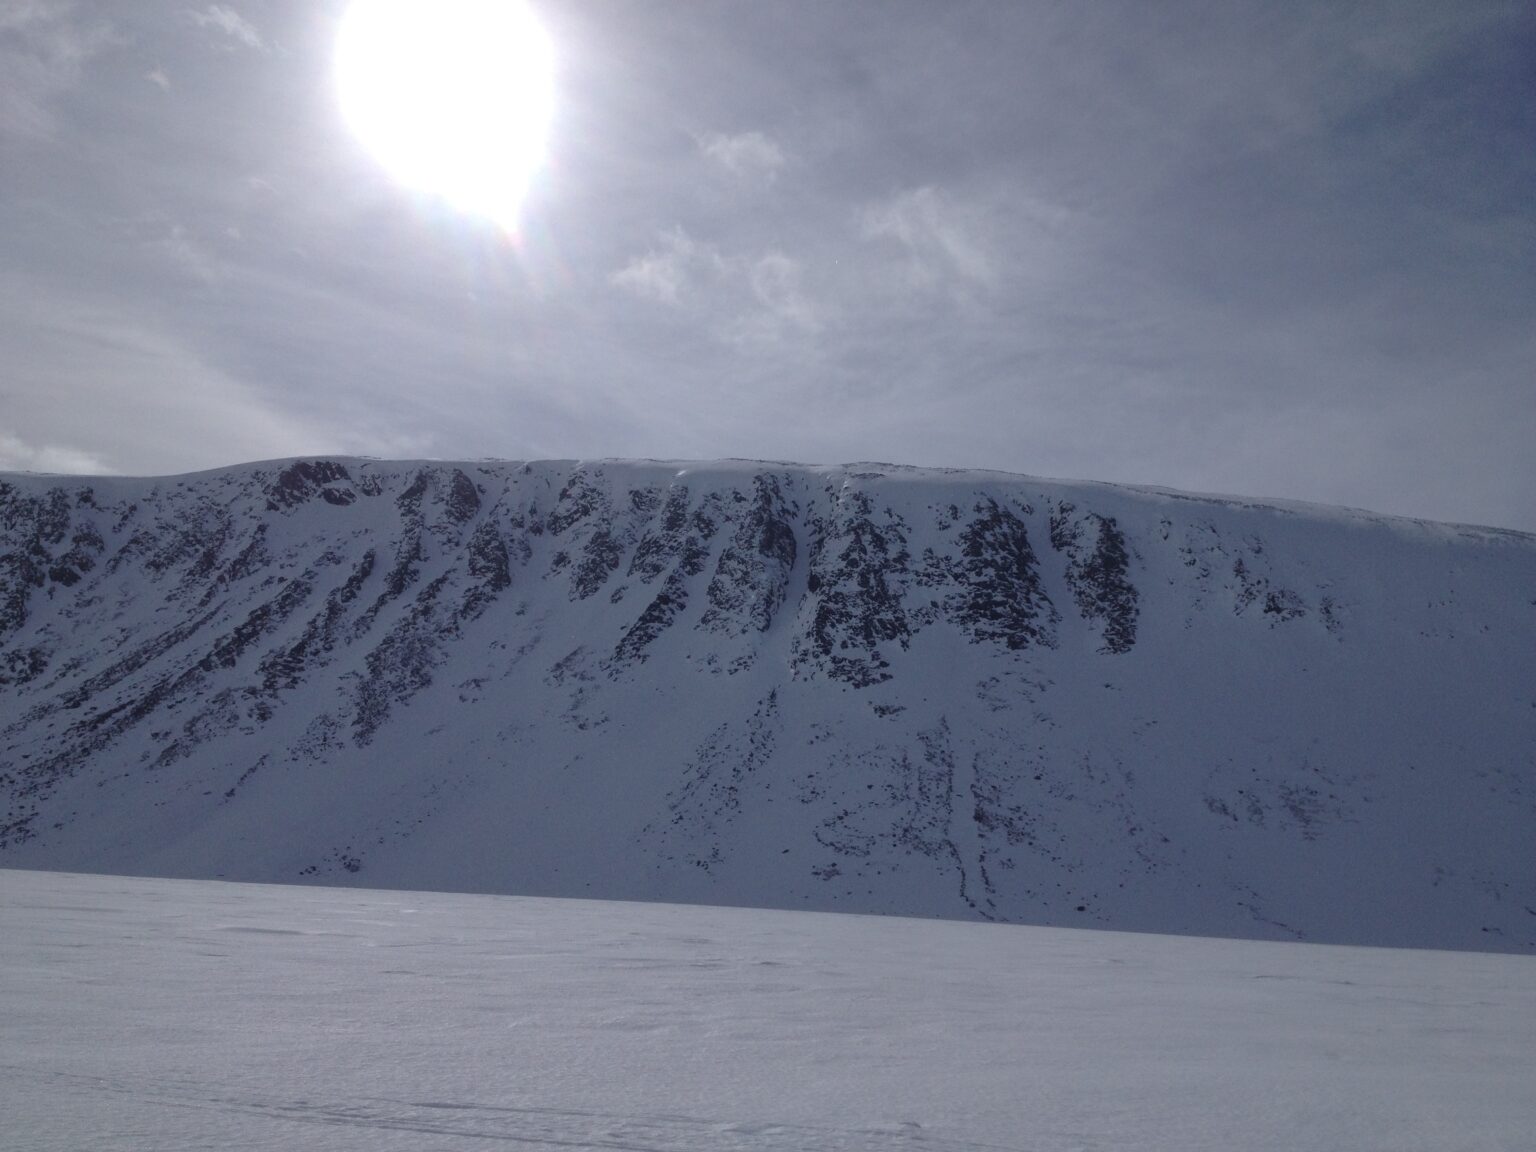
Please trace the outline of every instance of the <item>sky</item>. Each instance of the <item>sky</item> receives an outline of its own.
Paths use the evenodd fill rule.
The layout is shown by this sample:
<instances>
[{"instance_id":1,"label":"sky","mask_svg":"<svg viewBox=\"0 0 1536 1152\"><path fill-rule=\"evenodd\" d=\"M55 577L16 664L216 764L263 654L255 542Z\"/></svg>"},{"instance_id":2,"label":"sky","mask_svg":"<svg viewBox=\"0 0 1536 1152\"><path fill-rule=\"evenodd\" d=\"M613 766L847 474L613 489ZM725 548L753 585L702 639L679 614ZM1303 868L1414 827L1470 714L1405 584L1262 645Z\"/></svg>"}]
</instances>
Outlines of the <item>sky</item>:
<instances>
[{"instance_id":1,"label":"sky","mask_svg":"<svg viewBox=\"0 0 1536 1152\"><path fill-rule=\"evenodd\" d=\"M536 0L555 53L555 96L545 156L511 232L398 183L346 124L333 68L343 1L0 0L0 469L158 474L310 453L447 458L741 458L968 467L1350 505L1386 512L1536 531L1536 8L1522 0L997 2L993 0Z\"/></svg>"}]
</instances>

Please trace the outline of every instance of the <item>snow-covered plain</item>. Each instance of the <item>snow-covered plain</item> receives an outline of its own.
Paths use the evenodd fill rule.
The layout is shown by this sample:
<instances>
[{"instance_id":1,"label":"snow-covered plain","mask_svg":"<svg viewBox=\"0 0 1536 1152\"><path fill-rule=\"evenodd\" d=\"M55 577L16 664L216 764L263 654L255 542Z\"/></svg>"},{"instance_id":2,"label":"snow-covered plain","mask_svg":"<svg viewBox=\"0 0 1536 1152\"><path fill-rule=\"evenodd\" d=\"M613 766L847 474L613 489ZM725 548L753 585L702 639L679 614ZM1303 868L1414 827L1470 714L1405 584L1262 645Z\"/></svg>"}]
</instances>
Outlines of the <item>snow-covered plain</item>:
<instances>
[{"instance_id":1,"label":"snow-covered plain","mask_svg":"<svg viewBox=\"0 0 1536 1152\"><path fill-rule=\"evenodd\" d=\"M680 1152L1064 1150L1532 1149L1536 1121L1536 960L1519 956L1338 947L825 914L566 900L367 891L0 871L0 1145L8 1149L452 1149L502 1146Z\"/></svg>"}]
</instances>

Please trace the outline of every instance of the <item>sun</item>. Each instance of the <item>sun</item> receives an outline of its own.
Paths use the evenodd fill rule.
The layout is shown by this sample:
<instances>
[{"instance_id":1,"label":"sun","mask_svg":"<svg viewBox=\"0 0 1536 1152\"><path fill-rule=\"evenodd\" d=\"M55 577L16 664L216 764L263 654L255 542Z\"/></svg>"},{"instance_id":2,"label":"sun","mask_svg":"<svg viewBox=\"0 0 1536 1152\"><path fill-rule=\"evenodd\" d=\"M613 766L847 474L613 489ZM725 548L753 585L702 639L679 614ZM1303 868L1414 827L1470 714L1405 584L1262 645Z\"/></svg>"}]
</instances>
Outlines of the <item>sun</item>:
<instances>
[{"instance_id":1,"label":"sun","mask_svg":"<svg viewBox=\"0 0 1536 1152\"><path fill-rule=\"evenodd\" d=\"M513 232L530 182L544 158L554 94L554 56L551 41L523 0L354 0L340 24L335 62L342 112L353 131L389 172L404 185L441 198L460 211L485 217Z\"/></svg>"}]
</instances>

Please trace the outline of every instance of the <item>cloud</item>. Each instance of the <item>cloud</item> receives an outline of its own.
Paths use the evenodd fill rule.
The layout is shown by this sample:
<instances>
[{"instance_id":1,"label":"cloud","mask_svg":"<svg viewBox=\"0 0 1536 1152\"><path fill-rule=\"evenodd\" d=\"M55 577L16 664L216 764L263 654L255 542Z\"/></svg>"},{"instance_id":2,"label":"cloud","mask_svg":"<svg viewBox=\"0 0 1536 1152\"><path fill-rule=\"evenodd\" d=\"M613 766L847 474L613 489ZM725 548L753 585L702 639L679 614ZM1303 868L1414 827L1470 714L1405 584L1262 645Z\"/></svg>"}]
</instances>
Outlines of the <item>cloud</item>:
<instances>
[{"instance_id":1,"label":"cloud","mask_svg":"<svg viewBox=\"0 0 1536 1152\"><path fill-rule=\"evenodd\" d=\"M0 431L0 471L22 471L71 474L103 474L112 471L100 457L75 449L49 444L34 446L13 435Z\"/></svg>"},{"instance_id":2,"label":"cloud","mask_svg":"<svg viewBox=\"0 0 1536 1152\"><path fill-rule=\"evenodd\" d=\"M612 273L609 278L610 284L646 300L667 305L677 305L685 292L700 274L719 273L725 264L716 248L696 242L679 226L662 233L660 247L633 258L622 268Z\"/></svg>"},{"instance_id":3,"label":"cloud","mask_svg":"<svg viewBox=\"0 0 1536 1152\"><path fill-rule=\"evenodd\" d=\"M1515 0L1405 4L1391 21L1348 5L1176 5L811 5L793 22L760 5L680 5L673 21L629 5L565 5L561 32L571 56L561 149L518 249L487 243L448 214L411 208L330 117L304 112L328 59L315 5L223 0L0 0L0 429L32 453L77 451L128 471L178 468L319 447L414 454L713 455L907 459L1327 498L1531 525L1535 412L1529 380L1536 239L1530 184L1529 22ZM1252 450L1269 428L1290 429L1269 457ZM1430 474L1422 459L1451 461L1465 476Z\"/></svg>"},{"instance_id":4,"label":"cloud","mask_svg":"<svg viewBox=\"0 0 1536 1152\"><path fill-rule=\"evenodd\" d=\"M716 245L695 239L679 226L661 234L659 247L633 259L609 277L610 284L651 303L701 316L719 337L729 342L771 339L789 328L804 332L815 332L823 326L819 311L804 289L801 262L774 248L753 256L726 254Z\"/></svg>"},{"instance_id":5,"label":"cloud","mask_svg":"<svg viewBox=\"0 0 1536 1152\"><path fill-rule=\"evenodd\" d=\"M755 130L733 135L711 133L698 137L699 148L706 157L733 175L742 178L758 176L771 181L786 162L785 154L776 142L761 132Z\"/></svg>"},{"instance_id":6,"label":"cloud","mask_svg":"<svg viewBox=\"0 0 1536 1152\"><path fill-rule=\"evenodd\" d=\"M0 346L10 349L1 399L7 425L0 433L0 461L7 467L62 471L157 473L218 465L233 459L269 458L344 447L343 440L298 417L220 365L219 359L150 320L119 308L35 293L24 305L19 298L27 286L0 280Z\"/></svg>"},{"instance_id":7,"label":"cloud","mask_svg":"<svg viewBox=\"0 0 1536 1152\"><path fill-rule=\"evenodd\" d=\"M195 279L206 284L215 283L221 272L214 255L195 239L187 227L179 223L171 223L164 233L149 241L148 248L162 254L176 267ZM230 236L230 229L225 229L225 235Z\"/></svg>"},{"instance_id":8,"label":"cloud","mask_svg":"<svg viewBox=\"0 0 1536 1152\"><path fill-rule=\"evenodd\" d=\"M199 27L216 29L232 39L254 50L263 50L266 43L256 27L231 7L215 4L202 11L192 11L188 14Z\"/></svg>"},{"instance_id":9,"label":"cloud","mask_svg":"<svg viewBox=\"0 0 1536 1152\"><path fill-rule=\"evenodd\" d=\"M994 265L981 243L974 237L974 224L952 198L934 187L926 186L901 192L862 211L861 234L867 240L896 242L908 255L912 279L918 284L927 285L957 281L976 286L990 285L995 279Z\"/></svg>"},{"instance_id":10,"label":"cloud","mask_svg":"<svg viewBox=\"0 0 1536 1152\"><path fill-rule=\"evenodd\" d=\"M109 27L100 21L80 22L75 19L73 0L5 0L0 5L0 133L37 137L50 137L56 126L51 106L55 98L78 83L85 64L113 40Z\"/></svg>"},{"instance_id":11,"label":"cloud","mask_svg":"<svg viewBox=\"0 0 1536 1152\"><path fill-rule=\"evenodd\" d=\"M800 263L779 251L770 251L749 265L746 274L753 296L776 321L807 331L817 331L822 325L817 311L802 289L802 271Z\"/></svg>"}]
</instances>

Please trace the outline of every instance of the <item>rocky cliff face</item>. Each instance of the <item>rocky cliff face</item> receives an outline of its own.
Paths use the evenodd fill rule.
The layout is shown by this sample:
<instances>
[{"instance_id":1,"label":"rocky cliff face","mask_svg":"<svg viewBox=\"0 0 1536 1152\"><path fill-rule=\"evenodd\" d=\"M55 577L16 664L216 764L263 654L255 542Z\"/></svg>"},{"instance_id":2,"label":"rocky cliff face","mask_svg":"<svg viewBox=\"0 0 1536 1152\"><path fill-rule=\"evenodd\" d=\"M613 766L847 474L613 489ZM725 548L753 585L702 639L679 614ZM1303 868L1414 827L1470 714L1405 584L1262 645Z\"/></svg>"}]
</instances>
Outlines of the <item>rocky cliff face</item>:
<instances>
[{"instance_id":1,"label":"rocky cliff face","mask_svg":"<svg viewBox=\"0 0 1536 1152\"><path fill-rule=\"evenodd\" d=\"M721 463L385 463L341 459L286 461L163 480L0 478L0 865L771 905L1326 940L1536 951L1536 538L1510 533L991 474Z\"/></svg>"}]
</instances>

